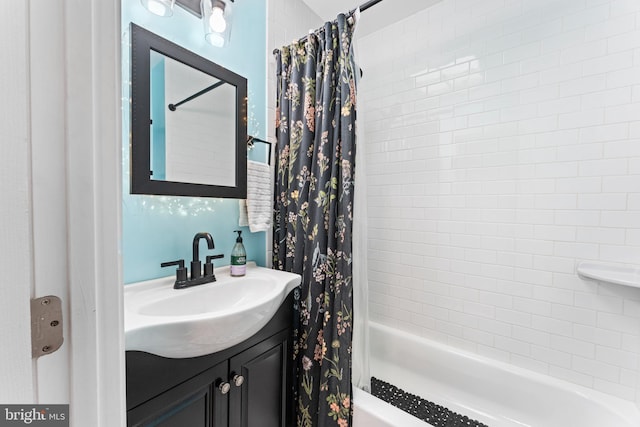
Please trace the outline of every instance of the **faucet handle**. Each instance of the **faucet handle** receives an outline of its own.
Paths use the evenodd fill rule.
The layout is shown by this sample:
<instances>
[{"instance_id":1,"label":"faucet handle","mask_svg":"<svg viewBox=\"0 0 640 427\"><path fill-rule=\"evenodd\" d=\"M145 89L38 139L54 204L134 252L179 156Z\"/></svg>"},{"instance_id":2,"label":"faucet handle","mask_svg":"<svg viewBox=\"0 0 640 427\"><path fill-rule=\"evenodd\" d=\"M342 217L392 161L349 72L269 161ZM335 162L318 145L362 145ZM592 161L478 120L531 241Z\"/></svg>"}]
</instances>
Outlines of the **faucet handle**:
<instances>
[{"instance_id":1,"label":"faucet handle","mask_svg":"<svg viewBox=\"0 0 640 427\"><path fill-rule=\"evenodd\" d=\"M182 269L186 268L184 266L185 263L183 259L178 260L169 262L165 262L161 263L161 267L166 267L175 265L179 266L178 268Z\"/></svg>"},{"instance_id":2,"label":"faucet handle","mask_svg":"<svg viewBox=\"0 0 640 427\"><path fill-rule=\"evenodd\" d=\"M174 261L161 263L161 267L166 267L175 265L179 267L176 270L176 281L175 285L177 285L187 282L187 270L184 265L185 263L183 259Z\"/></svg>"},{"instance_id":3,"label":"faucet handle","mask_svg":"<svg viewBox=\"0 0 640 427\"><path fill-rule=\"evenodd\" d=\"M204 272L205 276L213 276L214 272L212 260L217 259L223 258L225 254L218 254L216 255L210 255L206 256L206 262L204 266Z\"/></svg>"}]
</instances>

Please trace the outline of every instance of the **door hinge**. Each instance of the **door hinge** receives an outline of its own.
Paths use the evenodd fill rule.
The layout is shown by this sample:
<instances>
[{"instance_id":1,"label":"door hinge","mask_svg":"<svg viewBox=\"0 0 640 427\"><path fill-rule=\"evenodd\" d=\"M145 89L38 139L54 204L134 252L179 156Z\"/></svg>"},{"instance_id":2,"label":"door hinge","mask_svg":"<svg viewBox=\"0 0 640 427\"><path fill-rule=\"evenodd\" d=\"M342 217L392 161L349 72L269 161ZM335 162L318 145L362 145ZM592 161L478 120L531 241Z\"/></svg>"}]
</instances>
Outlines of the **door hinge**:
<instances>
[{"instance_id":1,"label":"door hinge","mask_svg":"<svg viewBox=\"0 0 640 427\"><path fill-rule=\"evenodd\" d=\"M32 347L32 358L37 358L44 355L53 353L60 348L63 342L62 312L61 301L59 297L53 296L46 296L31 300L31 325Z\"/></svg>"}]
</instances>

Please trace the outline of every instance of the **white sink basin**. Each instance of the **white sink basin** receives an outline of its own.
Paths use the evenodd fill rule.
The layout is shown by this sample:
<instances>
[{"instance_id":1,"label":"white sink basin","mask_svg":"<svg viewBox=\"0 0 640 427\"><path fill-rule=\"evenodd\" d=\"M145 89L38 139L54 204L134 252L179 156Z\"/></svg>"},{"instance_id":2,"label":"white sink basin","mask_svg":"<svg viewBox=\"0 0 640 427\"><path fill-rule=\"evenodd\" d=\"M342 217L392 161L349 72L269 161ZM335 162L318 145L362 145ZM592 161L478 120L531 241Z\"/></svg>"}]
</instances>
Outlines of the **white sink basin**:
<instances>
[{"instance_id":1,"label":"white sink basin","mask_svg":"<svg viewBox=\"0 0 640 427\"><path fill-rule=\"evenodd\" d=\"M239 343L252 336L268 323L289 293L301 283L300 275L264 268L248 263L245 277L230 277L228 266L215 269L217 281L184 289L173 289L175 276L168 277L127 285L124 290L125 312L125 350L137 350L171 358L184 358L200 356L223 350Z\"/></svg>"}]
</instances>

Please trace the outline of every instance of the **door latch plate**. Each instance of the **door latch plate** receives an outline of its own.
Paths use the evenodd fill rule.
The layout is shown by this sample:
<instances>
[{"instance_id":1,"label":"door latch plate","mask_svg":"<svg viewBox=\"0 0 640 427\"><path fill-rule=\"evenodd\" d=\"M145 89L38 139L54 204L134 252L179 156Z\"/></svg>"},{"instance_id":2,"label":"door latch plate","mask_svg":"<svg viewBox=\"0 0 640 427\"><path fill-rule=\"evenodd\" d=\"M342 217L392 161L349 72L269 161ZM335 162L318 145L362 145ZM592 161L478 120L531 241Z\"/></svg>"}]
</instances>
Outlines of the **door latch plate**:
<instances>
[{"instance_id":1,"label":"door latch plate","mask_svg":"<svg viewBox=\"0 0 640 427\"><path fill-rule=\"evenodd\" d=\"M60 298L55 296L47 296L31 300L31 325L32 347L32 358L37 358L41 356L53 353L60 348L63 342L62 306Z\"/></svg>"}]
</instances>

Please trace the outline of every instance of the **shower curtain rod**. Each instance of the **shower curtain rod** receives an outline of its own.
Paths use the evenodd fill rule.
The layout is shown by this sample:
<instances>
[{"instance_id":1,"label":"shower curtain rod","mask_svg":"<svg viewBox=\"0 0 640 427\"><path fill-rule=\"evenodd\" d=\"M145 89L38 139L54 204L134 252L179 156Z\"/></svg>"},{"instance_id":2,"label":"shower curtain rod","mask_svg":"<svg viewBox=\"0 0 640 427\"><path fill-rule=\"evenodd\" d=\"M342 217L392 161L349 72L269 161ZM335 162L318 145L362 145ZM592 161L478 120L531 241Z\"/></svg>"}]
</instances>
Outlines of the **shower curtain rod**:
<instances>
[{"instance_id":1,"label":"shower curtain rod","mask_svg":"<svg viewBox=\"0 0 640 427\"><path fill-rule=\"evenodd\" d=\"M359 8L361 12L366 10L375 5L379 3L384 0L370 0L360 6Z\"/></svg>"},{"instance_id":2,"label":"shower curtain rod","mask_svg":"<svg viewBox=\"0 0 640 427\"><path fill-rule=\"evenodd\" d=\"M383 1L384 0L370 0L366 2L359 6L359 10L362 12L370 8ZM273 54L275 55L279 50L277 48L273 50ZM302 38L299 40L302 41L308 36L306 36Z\"/></svg>"}]
</instances>

